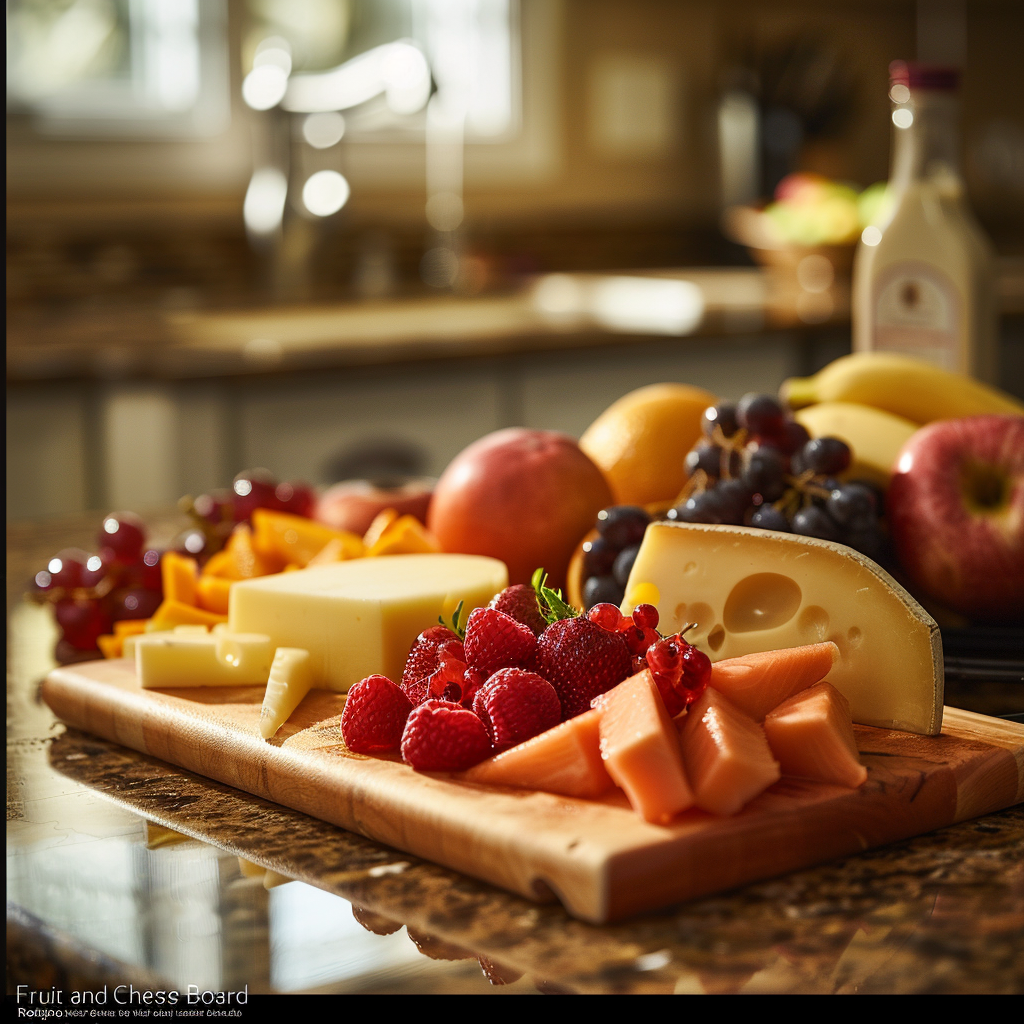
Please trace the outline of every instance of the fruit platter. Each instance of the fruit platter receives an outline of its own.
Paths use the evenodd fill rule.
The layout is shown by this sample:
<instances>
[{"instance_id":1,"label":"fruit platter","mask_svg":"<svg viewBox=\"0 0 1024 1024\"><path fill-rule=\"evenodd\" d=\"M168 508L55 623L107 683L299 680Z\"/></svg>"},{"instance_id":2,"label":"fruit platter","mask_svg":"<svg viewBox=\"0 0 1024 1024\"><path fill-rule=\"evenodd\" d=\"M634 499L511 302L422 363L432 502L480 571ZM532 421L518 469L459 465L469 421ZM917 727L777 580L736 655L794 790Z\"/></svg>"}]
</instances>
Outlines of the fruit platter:
<instances>
[{"instance_id":1,"label":"fruit platter","mask_svg":"<svg viewBox=\"0 0 1024 1024\"><path fill-rule=\"evenodd\" d=\"M606 922L889 843L1013 805L1024 798L1024 727L943 706L941 628L918 596L956 615L1011 623L1022 605L1024 513L1024 413L1009 396L962 381L937 389L929 368L884 357L849 357L809 381L788 382L781 395L746 395L734 404L685 385L663 385L617 402L581 439L515 427L481 439L452 461L425 502L408 511L388 502L339 528L337 499L256 471L240 474L230 492L182 501L195 523L164 552L147 547L144 523L124 512L103 518L98 555L62 551L34 578L33 598L53 606L67 663L43 682L42 697L65 723L540 901L555 899L584 921ZM964 574L951 589L949 565L932 572L900 530L921 489L939 487L934 462L916 453L948 425L969 439L965 510L997 537L988 570L980 540L971 562L1003 596L995 603ZM897 410L867 403L889 394L905 404Z\"/></svg>"}]
</instances>

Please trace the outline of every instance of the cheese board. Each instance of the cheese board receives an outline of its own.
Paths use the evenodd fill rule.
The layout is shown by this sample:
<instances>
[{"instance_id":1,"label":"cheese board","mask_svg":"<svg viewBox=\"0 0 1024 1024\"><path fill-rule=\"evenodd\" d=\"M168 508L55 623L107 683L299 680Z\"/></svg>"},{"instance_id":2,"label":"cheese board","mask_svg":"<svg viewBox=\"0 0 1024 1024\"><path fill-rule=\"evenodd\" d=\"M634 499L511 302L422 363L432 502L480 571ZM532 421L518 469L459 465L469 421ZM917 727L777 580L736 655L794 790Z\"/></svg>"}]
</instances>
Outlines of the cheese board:
<instances>
[{"instance_id":1,"label":"cheese board","mask_svg":"<svg viewBox=\"0 0 1024 1024\"><path fill-rule=\"evenodd\" d=\"M682 813L665 826L642 821L618 791L600 800L581 800L539 792L468 783L456 774L416 772L397 758L361 756L346 749L338 727L345 697L327 690L312 690L272 740L261 739L259 723L264 687L141 689L130 660L106 660L58 668L42 684L42 698L62 720L72 726L539 901L560 900L571 915L595 923L608 922L891 843L1017 804L1024 800L1024 726L946 707L941 732L931 737L860 725L854 730L869 780L857 790L784 777L733 817L719 818L697 809Z\"/></svg>"}]
</instances>

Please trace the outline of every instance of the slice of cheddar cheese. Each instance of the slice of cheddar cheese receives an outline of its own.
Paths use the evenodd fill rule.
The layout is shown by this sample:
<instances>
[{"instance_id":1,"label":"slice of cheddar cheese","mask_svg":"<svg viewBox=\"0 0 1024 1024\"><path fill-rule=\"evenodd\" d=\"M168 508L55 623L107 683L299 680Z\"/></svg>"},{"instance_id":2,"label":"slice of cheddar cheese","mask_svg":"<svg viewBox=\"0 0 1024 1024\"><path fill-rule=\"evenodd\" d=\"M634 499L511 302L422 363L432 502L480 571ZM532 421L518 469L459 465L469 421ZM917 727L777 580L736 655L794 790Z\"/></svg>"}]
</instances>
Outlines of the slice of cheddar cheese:
<instances>
[{"instance_id":1,"label":"slice of cheddar cheese","mask_svg":"<svg viewBox=\"0 0 1024 1024\"><path fill-rule=\"evenodd\" d=\"M638 603L655 603L660 613L659 630L668 634L696 621L686 638L706 652L714 662L759 652L832 641L840 653L827 678L848 699L855 722L931 735L941 731L944 671L938 625L902 587L874 562L846 546L818 539L743 527L666 523L649 525L627 584L623 612L629 614Z\"/></svg>"}]
</instances>

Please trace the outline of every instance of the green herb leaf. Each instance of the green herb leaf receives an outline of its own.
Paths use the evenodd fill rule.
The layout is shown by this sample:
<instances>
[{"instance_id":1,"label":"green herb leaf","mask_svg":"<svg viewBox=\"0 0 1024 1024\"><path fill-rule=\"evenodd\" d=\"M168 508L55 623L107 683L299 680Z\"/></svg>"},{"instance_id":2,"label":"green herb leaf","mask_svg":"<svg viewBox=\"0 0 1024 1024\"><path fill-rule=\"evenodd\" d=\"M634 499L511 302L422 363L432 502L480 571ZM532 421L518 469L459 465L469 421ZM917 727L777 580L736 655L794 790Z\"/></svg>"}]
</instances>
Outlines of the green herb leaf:
<instances>
[{"instance_id":1,"label":"green herb leaf","mask_svg":"<svg viewBox=\"0 0 1024 1024\"><path fill-rule=\"evenodd\" d=\"M459 621L463 609L464 601L460 601L453 614L451 622L446 622L443 616L439 615L438 618L439 623L452 631L457 636L460 641L464 641L465 637L465 624L460 625Z\"/></svg>"},{"instance_id":2,"label":"green herb leaf","mask_svg":"<svg viewBox=\"0 0 1024 1024\"><path fill-rule=\"evenodd\" d=\"M533 575L531 582L538 598L538 607L545 620L549 625L558 620L576 617L581 614L564 600L561 590L546 587L547 574L543 568L538 568Z\"/></svg>"}]
</instances>

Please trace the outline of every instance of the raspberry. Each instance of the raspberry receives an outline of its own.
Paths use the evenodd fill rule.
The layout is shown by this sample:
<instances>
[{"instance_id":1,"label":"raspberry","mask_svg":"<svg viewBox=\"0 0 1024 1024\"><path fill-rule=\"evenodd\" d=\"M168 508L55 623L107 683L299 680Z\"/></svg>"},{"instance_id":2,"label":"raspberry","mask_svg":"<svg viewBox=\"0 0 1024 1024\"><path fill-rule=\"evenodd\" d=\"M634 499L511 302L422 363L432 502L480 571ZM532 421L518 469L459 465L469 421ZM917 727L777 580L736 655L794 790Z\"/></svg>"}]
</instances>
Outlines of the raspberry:
<instances>
[{"instance_id":1,"label":"raspberry","mask_svg":"<svg viewBox=\"0 0 1024 1024\"><path fill-rule=\"evenodd\" d=\"M349 689L341 719L342 736L347 747L356 753L376 753L398 749L406 722L413 706L409 698L398 685L383 675L372 675L355 684Z\"/></svg>"},{"instance_id":2,"label":"raspberry","mask_svg":"<svg viewBox=\"0 0 1024 1024\"><path fill-rule=\"evenodd\" d=\"M487 607L503 612L519 622L529 627L534 634L539 636L546 627L547 623L540 611L536 592L533 587L526 584L515 584L504 589L491 600Z\"/></svg>"},{"instance_id":3,"label":"raspberry","mask_svg":"<svg viewBox=\"0 0 1024 1024\"><path fill-rule=\"evenodd\" d=\"M539 674L551 682L561 702L563 719L571 718L589 709L591 700L625 679L631 671L632 658L628 645L621 634L609 632L585 617L558 620L549 626L538 640L536 667Z\"/></svg>"},{"instance_id":4,"label":"raspberry","mask_svg":"<svg viewBox=\"0 0 1024 1024\"><path fill-rule=\"evenodd\" d=\"M537 638L529 627L498 610L486 608L478 608L471 613L467 622L465 643L466 661L469 666L478 670L486 679L498 669L512 667L526 667L531 665L537 646Z\"/></svg>"},{"instance_id":5,"label":"raspberry","mask_svg":"<svg viewBox=\"0 0 1024 1024\"><path fill-rule=\"evenodd\" d=\"M477 670L473 668L466 668L463 675L463 681L462 685L463 693L461 703L468 708L472 708L474 699L477 693L485 685L485 680L482 674Z\"/></svg>"},{"instance_id":6,"label":"raspberry","mask_svg":"<svg viewBox=\"0 0 1024 1024\"><path fill-rule=\"evenodd\" d=\"M480 762L491 753L491 743L484 725L474 713L457 704L442 700L428 699L412 710L408 717L401 739L401 749L403 760L415 769L422 771L456 771L466 769Z\"/></svg>"},{"instance_id":7,"label":"raspberry","mask_svg":"<svg viewBox=\"0 0 1024 1024\"><path fill-rule=\"evenodd\" d=\"M445 626L437 625L424 630L413 643L408 654L402 677L402 687L407 688L410 684L417 683L434 673L438 666L439 659L438 652L441 646L450 642L459 642L457 635ZM461 652L460 657L465 662L465 655Z\"/></svg>"},{"instance_id":8,"label":"raspberry","mask_svg":"<svg viewBox=\"0 0 1024 1024\"><path fill-rule=\"evenodd\" d=\"M496 671L474 698L473 709L485 725L496 750L507 749L557 725L561 720L561 705L553 686L546 680L535 673L521 669L509 668Z\"/></svg>"}]
</instances>

